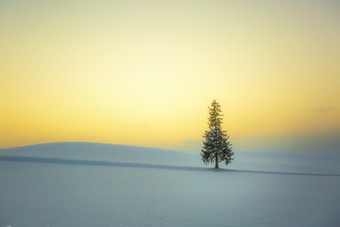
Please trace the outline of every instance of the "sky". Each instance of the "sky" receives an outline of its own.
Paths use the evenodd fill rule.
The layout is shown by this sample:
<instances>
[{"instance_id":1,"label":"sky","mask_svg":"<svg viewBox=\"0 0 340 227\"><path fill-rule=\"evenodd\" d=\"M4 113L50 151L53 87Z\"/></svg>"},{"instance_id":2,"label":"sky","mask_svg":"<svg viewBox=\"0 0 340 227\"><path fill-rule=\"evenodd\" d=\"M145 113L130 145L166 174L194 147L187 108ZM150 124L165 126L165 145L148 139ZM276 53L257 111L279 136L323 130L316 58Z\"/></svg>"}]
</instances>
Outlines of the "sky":
<instances>
[{"instance_id":1,"label":"sky","mask_svg":"<svg viewBox=\"0 0 340 227\"><path fill-rule=\"evenodd\" d=\"M77 141L119 144L154 147L184 151L199 151L202 145L202 136L207 129L208 107L215 98L221 105L224 116L223 129L227 131L235 150L311 150L340 149L340 3L335 0L264 1L181 0L142 1L138 0L113 1L105 0L0 0L0 148L52 142Z\"/></svg>"}]
</instances>

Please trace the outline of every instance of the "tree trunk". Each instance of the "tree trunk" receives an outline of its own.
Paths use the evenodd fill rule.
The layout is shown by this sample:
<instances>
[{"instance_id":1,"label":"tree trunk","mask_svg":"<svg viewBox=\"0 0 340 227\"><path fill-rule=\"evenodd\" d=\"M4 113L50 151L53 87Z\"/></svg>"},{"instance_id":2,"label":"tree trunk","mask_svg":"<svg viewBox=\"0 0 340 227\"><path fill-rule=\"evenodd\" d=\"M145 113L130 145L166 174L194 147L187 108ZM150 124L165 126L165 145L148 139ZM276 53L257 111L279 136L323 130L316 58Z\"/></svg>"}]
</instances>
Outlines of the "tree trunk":
<instances>
[{"instance_id":1,"label":"tree trunk","mask_svg":"<svg viewBox=\"0 0 340 227\"><path fill-rule=\"evenodd\" d=\"M218 163L218 156L216 153L215 160L215 169L218 169L219 168Z\"/></svg>"}]
</instances>

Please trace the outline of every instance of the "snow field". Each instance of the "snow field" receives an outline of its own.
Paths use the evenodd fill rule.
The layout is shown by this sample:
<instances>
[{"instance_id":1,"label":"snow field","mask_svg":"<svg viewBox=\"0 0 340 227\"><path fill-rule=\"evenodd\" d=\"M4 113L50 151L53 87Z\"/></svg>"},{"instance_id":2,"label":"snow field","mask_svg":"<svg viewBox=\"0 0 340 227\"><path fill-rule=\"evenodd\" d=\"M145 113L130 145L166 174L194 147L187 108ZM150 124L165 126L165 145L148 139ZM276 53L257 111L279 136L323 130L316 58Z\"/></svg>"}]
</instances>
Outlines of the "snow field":
<instances>
[{"instance_id":1,"label":"snow field","mask_svg":"<svg viewBox=\"0 0 340 227\"><path fill-rule=\"evenodd\" d=\"M111 157L109 149L97 156L88 151L84 150L83 160L92 160L95 156L97 161L114 161L118 159L131 164L121 166L117 165L87 164L58 163L44 162L14 161L5 161L1 158L10 155L17 157L39 157L46 156L66 160L66 158L77 160L81 158L82 148L92 146L100 153L101 147L106 145L81 143L79 148L73 143L44 145L39 155L33 153L40 149L29 147L17 149L0 149L0 226L153 226L339 226L340 200L340 176L337 165L337 152L325 152L330 158L324 157L322 162L330 164L325 167L315 160L321 158L316 154L308 153L310 159L303 159L304 153L277 153L273 155L262 152L240 152L228 170L214 170L196 161L197 155L182 154L186 158L181 165L176 165L182 153L166 151L170 160L161 160L161 156L153 158L153 151L159 154L159 150L148 151L134 147L125 153L113 155L115 146L112 145ZM140 156L146 155L151 164L138 165L133 152L141 152ZM173 168L161 168L166 164ZM119 151L125 151L120 146ZM185 163L187 168L181 168Z\"/></svg>"}]
</instances>

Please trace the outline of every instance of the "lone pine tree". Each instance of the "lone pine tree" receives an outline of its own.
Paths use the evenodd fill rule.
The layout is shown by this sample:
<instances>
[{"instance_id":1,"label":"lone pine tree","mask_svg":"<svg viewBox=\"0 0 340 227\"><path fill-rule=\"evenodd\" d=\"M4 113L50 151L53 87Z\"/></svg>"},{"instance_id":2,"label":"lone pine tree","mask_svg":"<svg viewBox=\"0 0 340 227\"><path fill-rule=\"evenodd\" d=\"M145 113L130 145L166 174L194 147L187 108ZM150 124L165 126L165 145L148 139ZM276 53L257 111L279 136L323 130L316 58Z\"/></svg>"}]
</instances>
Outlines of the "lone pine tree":
<instances>
[{"instance_id":1,"label":"lone pine tree","mask_svg":"<svg viewBox=\"0 0 340 227\"><path fill-rule=\"evenodd\" d=\"M222 122L221 105L214 100L209 108L209 113L210 115L208 124L209 126L209 130L205 131L203 145L201 152L202 160L206 165L209 163L215 163L215 168L218 169L219 167L218 162L224 161L227 166L233 159L232 157L234 154L232 151L232 144L228 141L229 137L226 133L227 132L222 130Z\"/></svg>"}]
</instances>

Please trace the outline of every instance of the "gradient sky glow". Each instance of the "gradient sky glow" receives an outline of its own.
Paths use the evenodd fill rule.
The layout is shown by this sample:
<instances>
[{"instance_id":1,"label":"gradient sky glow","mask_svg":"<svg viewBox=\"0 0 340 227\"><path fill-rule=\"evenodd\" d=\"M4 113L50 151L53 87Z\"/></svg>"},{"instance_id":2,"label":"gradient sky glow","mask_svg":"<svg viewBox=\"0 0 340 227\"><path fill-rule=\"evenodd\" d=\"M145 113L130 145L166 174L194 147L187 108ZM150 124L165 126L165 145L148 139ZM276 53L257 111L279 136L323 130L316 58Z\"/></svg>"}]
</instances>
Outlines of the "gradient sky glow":
<instances>
[{"instance_id":1,"label":"gradient sky glow","mask_svg":"<svg viewBox=\"0 0 340 227\"><path fill-rule=\"evenodd\" d=\"M129 0L125 1L83 0L44 1L40 0L0 0L0 148L59 141L85 141L157 147L180 150L199 150L203 133L207 128L208 106L214 98L221 104L224 115L224 127L228 132L235 149L247 150L340 149L340 83L340 3L334 0L268 1L173 0L153 1Z\"/></svg>"}]
</instances>

